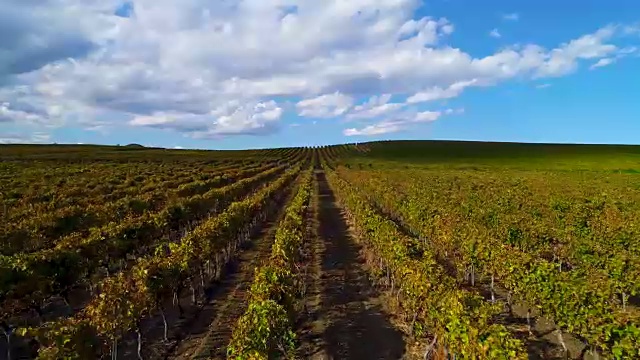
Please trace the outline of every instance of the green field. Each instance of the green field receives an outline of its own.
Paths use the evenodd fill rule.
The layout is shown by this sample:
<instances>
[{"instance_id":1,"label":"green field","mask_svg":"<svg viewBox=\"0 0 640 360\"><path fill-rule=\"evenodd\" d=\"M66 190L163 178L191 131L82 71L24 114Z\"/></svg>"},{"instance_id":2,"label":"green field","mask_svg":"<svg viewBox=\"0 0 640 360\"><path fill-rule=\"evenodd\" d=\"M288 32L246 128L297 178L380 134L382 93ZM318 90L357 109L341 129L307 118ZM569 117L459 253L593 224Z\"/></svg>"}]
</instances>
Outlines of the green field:
<instances>
[{"instance_id":1,"label":"green field","mask_svg":"<svg viewBox=\"0 0 640 360\"><path fill-rule=\"evenodd\" d=\"M531 144L434 141L388 141L310 148L223 151L173 150L136 146L0 145L0 330L0 358L81 359L107 358L128 359L265 359L329 357L336 359L446 359L554 359L640 359L640 146Z\"/></svg>"},{"instance_id":2,"label":"green field","mask_svg":"<svg viewBox=\"0 0 640 360\"><path fill-rule=\"evenodd\" d=\"M640 171L640 146L620 145L582 145L560 144L534 144L512 143L445 141L444 141L390 141L386 142L361 143L361 147L370 149L366 154L356 153L349 160L366 162L364 161L392 162L402 166L441 166L445 168L470 166L468 167L488 168L496 166L524 169L538 169L600 171L600 170L635 173Z\"/></svg>"}]
</instances>

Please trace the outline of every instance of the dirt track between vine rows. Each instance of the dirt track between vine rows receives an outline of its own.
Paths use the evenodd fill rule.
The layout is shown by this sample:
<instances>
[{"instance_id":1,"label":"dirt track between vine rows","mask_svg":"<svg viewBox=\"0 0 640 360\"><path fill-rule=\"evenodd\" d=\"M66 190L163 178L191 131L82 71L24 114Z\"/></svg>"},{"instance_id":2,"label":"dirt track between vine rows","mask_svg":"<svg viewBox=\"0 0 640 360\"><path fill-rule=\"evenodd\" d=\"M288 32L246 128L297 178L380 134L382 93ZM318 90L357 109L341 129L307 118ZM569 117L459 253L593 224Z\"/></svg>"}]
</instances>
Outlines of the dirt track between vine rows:
<instances>
[{"instance_id":1,"label":"dirt track between vine rows","mask_svg":"<svg viewBox=\"0 0 640 360\"><path fill-rule=\"evenodd\" d=\"M315 257L317 262L315 278L317 283L311 285L307 303L309 313L302 325L300 339L301 345L298 356L303 359L323 359L384 360L399 359L403 357L405 349L402 333L393 326L383 308L383 297L370 282L359 247L349 230L345 216L328 184L323 171L315 170L319 189L317 209L317 238L313 240L318 242L312 248L319 252Z\"/></svg>"}]
</instances>

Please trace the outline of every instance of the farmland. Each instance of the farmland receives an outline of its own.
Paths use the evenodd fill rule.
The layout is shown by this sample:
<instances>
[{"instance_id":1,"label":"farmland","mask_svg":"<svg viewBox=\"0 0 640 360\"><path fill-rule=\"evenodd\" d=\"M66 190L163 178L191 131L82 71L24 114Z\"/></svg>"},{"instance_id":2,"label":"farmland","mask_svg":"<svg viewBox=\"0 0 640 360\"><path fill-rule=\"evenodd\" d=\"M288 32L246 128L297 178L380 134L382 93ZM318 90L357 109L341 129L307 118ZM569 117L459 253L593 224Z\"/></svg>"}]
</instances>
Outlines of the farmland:
<instances>
[{"instance_id":1,"label":"farmland","mask_svg":"<svg viewBox=\"0 0 640 360\"><path fill-rule=\"evenodd\" d=\"M0 146L0 205L0 359L38 358L43 359L291 359L295 358L370 359L609 359L640 359L640 148L632 146L564 145L419 141L392 141L308 148L232 151L167 150L134 146Z\"/></svg>"}]
</instances>

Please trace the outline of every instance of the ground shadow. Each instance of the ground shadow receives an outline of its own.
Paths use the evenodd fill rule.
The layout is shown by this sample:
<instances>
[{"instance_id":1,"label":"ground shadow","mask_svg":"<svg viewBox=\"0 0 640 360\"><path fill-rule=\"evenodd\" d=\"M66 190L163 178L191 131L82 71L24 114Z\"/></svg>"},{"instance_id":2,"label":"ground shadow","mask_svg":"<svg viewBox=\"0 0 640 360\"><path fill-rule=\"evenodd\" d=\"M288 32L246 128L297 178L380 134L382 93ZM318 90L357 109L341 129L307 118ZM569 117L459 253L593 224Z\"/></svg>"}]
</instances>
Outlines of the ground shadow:
<instances>
[{"instance_id":1,"label":"ground shadow","mask_svg":"<svg viewBox=\"0 0 640 360\"><path fill-rule=\"evenodd\" d=\"M319 220L320 224L319 233L320 237L325 243L325 250L322 262L323 282L322 315L327 322L323 336L326 354L330 359L399 359L403 357L405 346L402 333L393 327L381 306L382 299L369 280L360 253L360 249L351 236L343 213L337 205L335 197L327 182L324 172L317 172L319 188Z\"/></svg>"}]
</instances>

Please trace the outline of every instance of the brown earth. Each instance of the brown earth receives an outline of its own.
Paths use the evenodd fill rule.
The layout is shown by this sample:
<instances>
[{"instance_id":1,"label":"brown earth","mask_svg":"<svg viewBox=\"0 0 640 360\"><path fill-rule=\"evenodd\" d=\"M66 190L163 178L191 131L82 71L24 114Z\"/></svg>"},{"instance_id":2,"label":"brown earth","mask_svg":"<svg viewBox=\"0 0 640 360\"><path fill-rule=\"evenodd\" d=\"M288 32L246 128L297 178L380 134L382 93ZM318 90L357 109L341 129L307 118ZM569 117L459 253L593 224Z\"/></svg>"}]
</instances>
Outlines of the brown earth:
<instances>
[{"instance_id":1,"label":"brown earth","mask_svg":"<svg viewBox=\"0 0 640 360\"><path fill-rule=\"evenodd\" d=\"M392 325L390 318L383 309L384 297L369 280L363 258L360 253L360 249L348 228L344 213L338 206L334 195L328 184L323 171L317 169L316 174L319 189L318 210L317 243L313 248L318 252L315 256L315 282L309 285L310 290L306 299L308 312L299 331L301 344L298 355L301 359L360 359L364 360L385 359L402 359L405 351L405 344L402 333Z\"/></svg>"}]
</instances>

